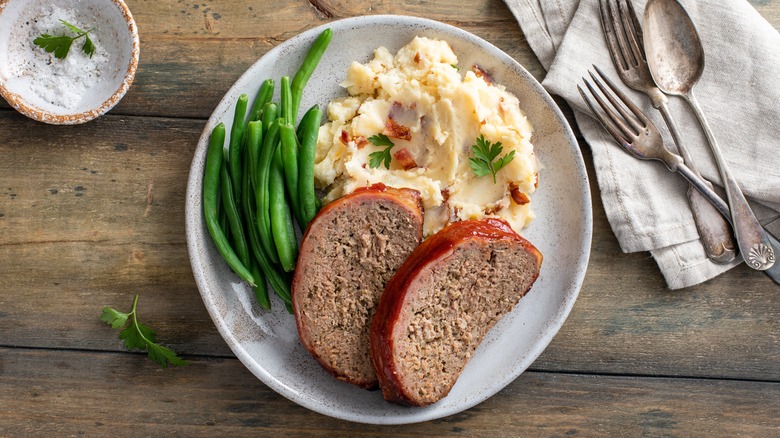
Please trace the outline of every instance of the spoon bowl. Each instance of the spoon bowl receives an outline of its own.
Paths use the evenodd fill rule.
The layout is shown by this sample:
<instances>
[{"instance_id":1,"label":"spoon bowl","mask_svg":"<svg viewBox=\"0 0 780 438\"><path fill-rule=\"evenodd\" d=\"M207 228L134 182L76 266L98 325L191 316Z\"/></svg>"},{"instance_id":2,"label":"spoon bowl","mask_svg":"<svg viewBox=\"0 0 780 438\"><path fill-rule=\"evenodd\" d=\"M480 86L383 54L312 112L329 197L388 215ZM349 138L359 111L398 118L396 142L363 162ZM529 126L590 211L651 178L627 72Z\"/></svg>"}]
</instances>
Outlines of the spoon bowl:
<instances>
[{"instance_id":1,"label":"spoon bowl","mask_svg":"<svg viewBox=\"0 0 780 438\"><path fill-rule=\"evenodd\" d=\"M690 93L694 85L700 78L703 72L705 63L703 48L697 32L690 17L680 4L675 0L650 0L646 6L644 23L646 36L644 40L648 63L654 80L659 88L667 94L680 95L686 95Z\"/></svg>"}]
</instances>

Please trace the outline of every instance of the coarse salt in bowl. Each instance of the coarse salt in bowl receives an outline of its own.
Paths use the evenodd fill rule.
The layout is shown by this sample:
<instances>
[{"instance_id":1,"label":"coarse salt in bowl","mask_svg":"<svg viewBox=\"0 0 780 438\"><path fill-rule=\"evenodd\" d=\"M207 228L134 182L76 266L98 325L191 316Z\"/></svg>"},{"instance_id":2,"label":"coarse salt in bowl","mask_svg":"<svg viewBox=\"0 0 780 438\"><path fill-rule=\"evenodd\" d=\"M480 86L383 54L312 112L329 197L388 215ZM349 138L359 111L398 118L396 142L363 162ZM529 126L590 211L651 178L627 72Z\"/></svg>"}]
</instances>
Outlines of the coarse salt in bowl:
<instances>
[{"instance_id":1,"label":"coarse salt in bowl","mask_svg":"<svg viewBox=\"0 0 780 438\"><path fill-rule=\"evenodd\" d=\"M11 106L28 117L50 124L77 124L89 121L105 113L118 103L132 83L139 59L139 40L136 26L128 8L122 0L0 0L0 93ZM60 60L35 44L34 40L43 34L76 37L76 33L67 27L62 21L88 32L88 36L94 45L94 52L91 57L82 49L86 39L82 37L74 40L66 57Z\"/></svg>"}]
</instances>

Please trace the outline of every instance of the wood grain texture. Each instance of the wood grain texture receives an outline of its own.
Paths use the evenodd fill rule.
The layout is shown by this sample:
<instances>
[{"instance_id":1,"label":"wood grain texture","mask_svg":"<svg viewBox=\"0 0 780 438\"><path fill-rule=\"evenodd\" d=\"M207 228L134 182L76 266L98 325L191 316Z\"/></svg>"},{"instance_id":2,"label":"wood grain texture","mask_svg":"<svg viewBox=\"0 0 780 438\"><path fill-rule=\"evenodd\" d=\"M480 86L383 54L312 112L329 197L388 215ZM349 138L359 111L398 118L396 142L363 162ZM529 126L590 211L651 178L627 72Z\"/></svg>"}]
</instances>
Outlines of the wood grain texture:
<instances>
[{"instance_id":1,"label":"wood grain texture","mask_svg":"<svg viewBox=\"0 0 780 438\"><path fill-rule=\"evenodd\" d=\"M82 126L62 128L37 124L11 112L0 114L0 202L0 261L0 278L6 279L0 290L0 346L122 350L115 334L96 319L102 306L130 307L133 293L141 293L140 312L170 346L186 354L231 355L205 311L190 271L184 234L184 196L190 161L204 122L189 120L109 116ZM763 380L780 380L780 297L768 278L742 267L700 286L677 292L667 291L654 263L644 254L622 254L604 216L591 167L590 176L594 193L595 227L589 272L573 312L552 344L534 365L534 369L579 372L717 377Z\"/></svg>"},{"instance_id":2,"label":"wood grain texture","mask_svg":"<svg viewBox=\"0 0 780 438\"><path fill-rule=\"evenodd\" d=\"M360 15L381 14L411 15L441 21L461 28L484 38L517 60L538 79L542 79L545 73L507 7L501 0L479 0L467 2L435 1L391 1L355 2L330 0L278 2L270 9L258 3L223 0L209 2L185 0L179 1L127 0L138 26L141 42L141 59L134 83L122 101L110 113L122 115L146 115L197 118L207 118L225 93L246 69L270 49L303 31L332 20ZM776 28L780 28L780 11L775 0L752 0L752 5ZM7 104L0 98L0 107L8 108Z\"/></svg>"},{"instance_id":3,"label":"wood grain texture","mask_svg":"<svg viewBox=\"0 0 780 438\"><path fill-rule=\"evenodd\" d=\"M176 340L171 346L188 351L223 355L230 353L207 314L194 283L188 258L184 230L184 197L191 158L204 123L200 121L108 116L82 126L60 127L38 124L13 113L0 113L0 197L0 276L0 345L35 346L118 350L121 346L115 335L96 319L105 304L128 310L134 293L141 293L140 311L152 326L156 326L162 339Z\"/></svg>"},{"instance_id":4,"label":"wood grain texture","mask_svg":"<svg viewBox=\"0 0 780 438\"><path fill-rule=\"evenodd\" d=\"M294 0L263 7L262 2L167 0L127 0L139 26L142 41L141 64L133 87L111 114L82 126L58 127L34 123L0 104L0 231L0 436L142 435L167 436L262 435L325 436L776 436L780 425L780 297L769 278L741 266L702 285L669 292L648 253L622 254L604 214L588 147L582 144L593 191L594 227L590 265L581 293L565 325L530 370L485 403L455 416L436 421L400 427L367 426L327 418L296 405L266 387L235 360L207 314L193 280L184 237L184 196L191 158L206 119L234 81L265 52L298 33L331 20L365 14L404 14L439 20L473 32L509 53L539 79L545 74L502 0L451 1L394 1ZM188 368L160 370L142 354L125 352L115 332L97 319L103 306L127 309L138 292L141 320L155 329L160 340L193 362ZM780 0L750 1L776 28L780 27Z\"/></svg>"},{"instance_id":5,"label":"wood grain texture","mask_svg":"<svg viewBox=\"0 0 780 438\"><path fill-rule=\"evenodd\" d=\"M189 367L160 371L141 355L35 350L13 350L0 347L0 406L14 406L12 411L0 410L0 434L12 436L29 435L69 436L74 435L151 436L280 435L308 437L392 435L400 437L433 436L515 437L522 436L772 436L780 426L780 383L625 377L527 372L498 394L472 409L444 419L418 424L382 427L345 422L311 412L281 397L263 385L235 359L194 359Z\"/></svg>"},{"instance_id":6,"label":"wood grain texture","mask_svg":"<svg viewBox=\"0 0 780 438\"><path fill-rule=\"evenodd\" d=\"M777 380L780 376L780 300L777 286L768 277L741 265L723 275L697 286L675 291L667 290L661 274L648 252L623 254L608 224L597 185L589 149L586 145L583 149L593 195L594 223L591 255L587 275L572 312L551 344L534 364L533 369L587 372L611 372L646 375L678 375L676 370L685 369L686 376L698 376Z\"/></svg>"},{"instance_id":7,"label":"wood grain texture","mask_svg":"<svg viewBox=\"0 0 780 438\"><path fill-rule=\"evenodd\" d=\"M301 32L333 20L361 15L386 14L410 15L444 22L459 27L485 39L508 53L539 79L545 73L528 46L519 27L505 4L499 0L480 0L460 3L443 1L383 1L361 2L319 0L310 2L303 0L274 3L274 7L264 7L260 2L214 1L173 1L129 0L128 5L137 23L141 40L141 53L139 66L134 83L120 103L112 110L111 114L201 118L208 118L222 97L243 72L269 50Z\"/></svg>"}]
</instances>

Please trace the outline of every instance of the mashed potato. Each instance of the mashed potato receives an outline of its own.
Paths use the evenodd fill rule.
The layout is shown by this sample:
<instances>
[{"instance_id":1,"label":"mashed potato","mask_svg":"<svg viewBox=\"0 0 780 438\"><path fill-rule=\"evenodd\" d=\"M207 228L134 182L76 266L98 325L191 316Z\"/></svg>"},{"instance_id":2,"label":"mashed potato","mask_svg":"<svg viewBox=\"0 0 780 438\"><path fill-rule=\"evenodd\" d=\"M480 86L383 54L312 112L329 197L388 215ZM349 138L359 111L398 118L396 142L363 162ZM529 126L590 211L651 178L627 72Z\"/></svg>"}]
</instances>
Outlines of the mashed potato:
<instances>
[{"instance_id":1,"label":"mashed potato","mask_svg":"<svg viewBox=\"0 0 780 438\"><path fill-rule=\"evenodd\" d=\"M488 74L475 65L463 75L457 66L458 60L447 42L417 37L393 56L384 46L375 50L373 60L364 65L353 61L342 84L350 96L332 101L327 108L329 122L320 127L315 164L316 185L327 192L326 203L362 187L381 182L389 186L411 188L420 191L425 209L424 235L430 236L450 222L488 217L503 217L517 232L528 225L534 216L530 207L530 196L536 189L539 167L531 142L532 127L519 106L519 99L492 81ZM480 135L492 143L501 142L504 154L515 151L514 159L497 173L495 184L491 174L478 178L468 163L473 155L472 147ZM386 149L373 144L367 139L378 134L387 135L394 144L391 150L393 157L389 170L383 166L371 169L369 154Z\"/></svg>"}]
</instances>

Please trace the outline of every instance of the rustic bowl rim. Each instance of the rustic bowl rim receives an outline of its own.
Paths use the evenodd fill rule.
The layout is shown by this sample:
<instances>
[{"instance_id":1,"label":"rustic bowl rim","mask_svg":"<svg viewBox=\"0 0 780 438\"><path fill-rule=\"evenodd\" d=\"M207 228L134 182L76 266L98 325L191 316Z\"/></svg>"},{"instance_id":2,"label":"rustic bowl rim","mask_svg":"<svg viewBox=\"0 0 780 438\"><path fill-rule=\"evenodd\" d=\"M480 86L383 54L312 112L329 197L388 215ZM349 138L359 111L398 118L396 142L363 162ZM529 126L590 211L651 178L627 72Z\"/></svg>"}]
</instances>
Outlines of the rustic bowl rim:
<instances>
[{"instance_id":1,"label":"rustic bowl rim","mask_svg":"<svg viewBox=\"0 0 780 438\"><path fill-rule=\"evenodd\" d=\"M129 64L125 72L124 78L118 89L107 99L93 109L73 114L55 114L41 109L29 103L19 94L6 87L4 83L0 81L0 94L15 110L32 119L49 124L62 125L70 125L86 123L104 114L114 107L124 96L133 82L138 65L140 50L140 41L136 23L129 9L123 0L108 0L118 8L126 22L132 38L132 49ZM14 0L0 0L0 19L1 19L4 8Z\"/></svg>"}]
</instances>

